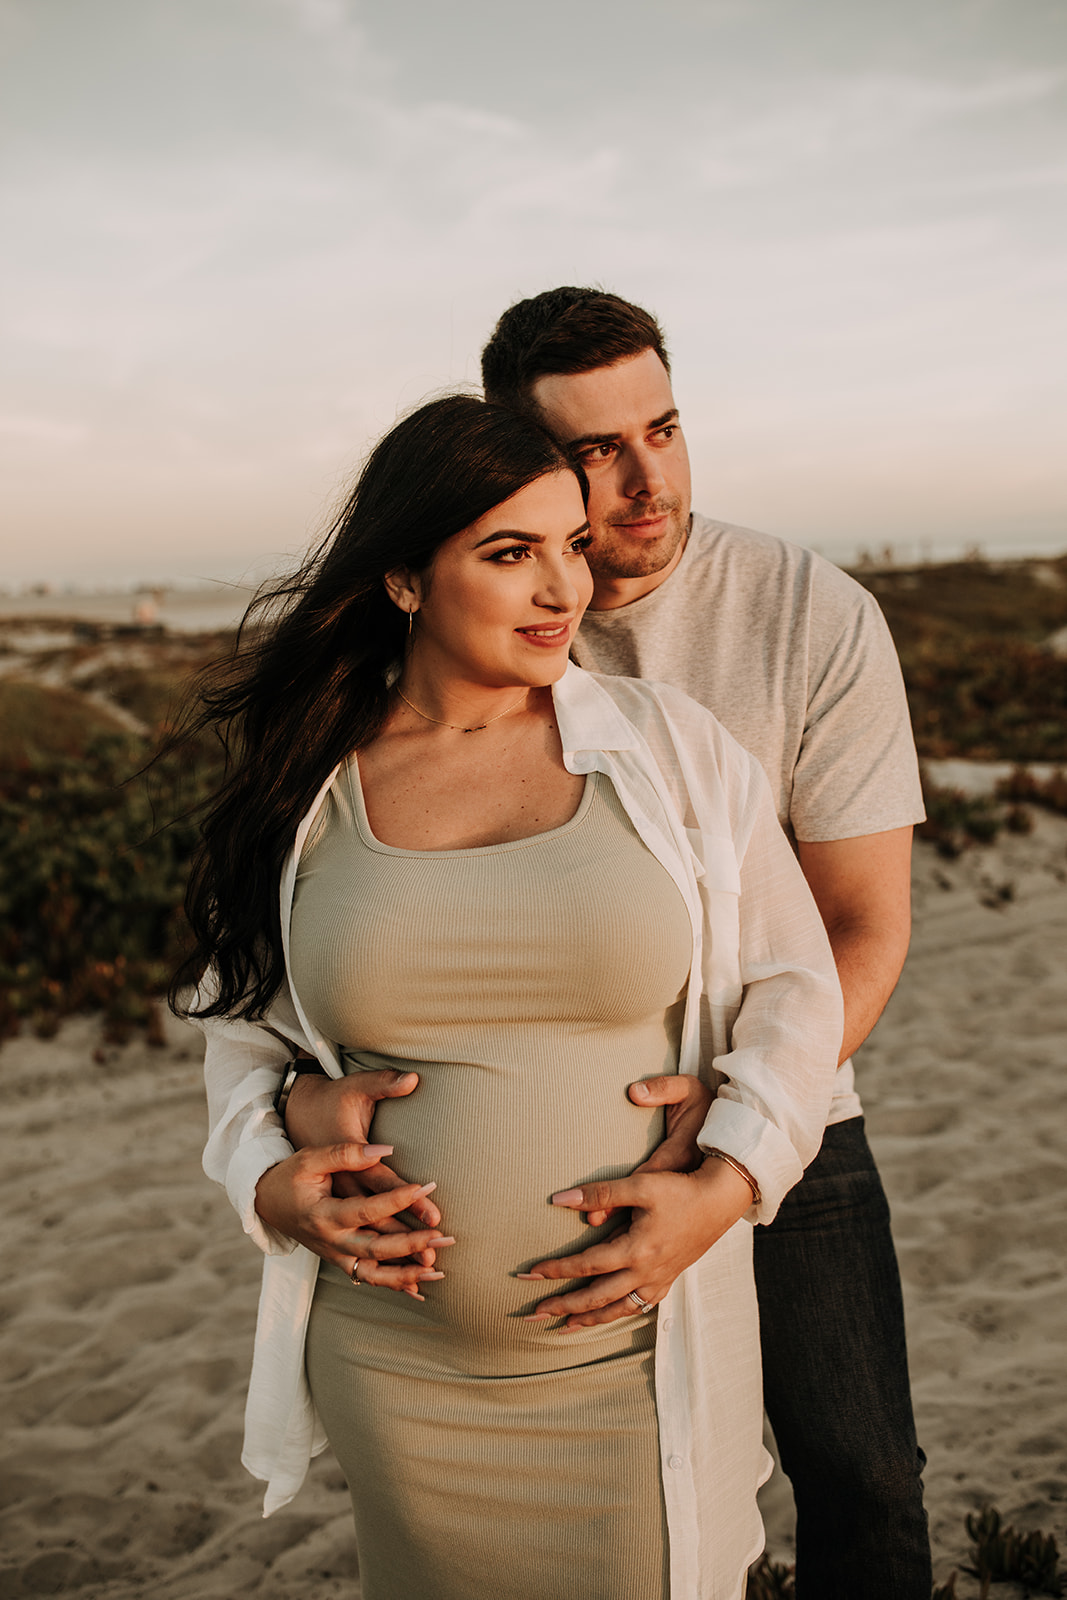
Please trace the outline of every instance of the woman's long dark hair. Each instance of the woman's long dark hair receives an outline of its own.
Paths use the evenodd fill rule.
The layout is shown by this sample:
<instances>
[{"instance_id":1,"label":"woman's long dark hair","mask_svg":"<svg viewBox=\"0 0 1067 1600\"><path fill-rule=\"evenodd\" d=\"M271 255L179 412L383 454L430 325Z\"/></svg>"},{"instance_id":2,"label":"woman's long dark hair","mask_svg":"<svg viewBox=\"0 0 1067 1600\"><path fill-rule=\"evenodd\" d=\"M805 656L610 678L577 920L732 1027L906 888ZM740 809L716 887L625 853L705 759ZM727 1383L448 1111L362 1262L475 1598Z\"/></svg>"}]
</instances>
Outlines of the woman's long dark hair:
<instances>
[{"instance_id":1,"label":"woman's long dark hair","mask_svg":"<svg viewBox=\"0 0 1067 1600\"><path fill-rule=\"evenodd\" d=\"M576 469L553 439L529 418L469 396L455 395L429 402L402 420L374 448L347 503L324 541L295 574L258 595L246 613L233 655L202 674L181 738L213 728L226 748L226 778L204 819L186 897L186 914L198 943L171 984L171 1005L182 1015L261 1018L285 978L278 895L281 869L302 818L335 764L378 734L386 714L390 673L403 660L406 619L388 597L382 579L393 568L424 570L442 543L533 481L549 473ZM191 1000L185 991L208 968L211 978Z\"/></svg>"}]
</instances>

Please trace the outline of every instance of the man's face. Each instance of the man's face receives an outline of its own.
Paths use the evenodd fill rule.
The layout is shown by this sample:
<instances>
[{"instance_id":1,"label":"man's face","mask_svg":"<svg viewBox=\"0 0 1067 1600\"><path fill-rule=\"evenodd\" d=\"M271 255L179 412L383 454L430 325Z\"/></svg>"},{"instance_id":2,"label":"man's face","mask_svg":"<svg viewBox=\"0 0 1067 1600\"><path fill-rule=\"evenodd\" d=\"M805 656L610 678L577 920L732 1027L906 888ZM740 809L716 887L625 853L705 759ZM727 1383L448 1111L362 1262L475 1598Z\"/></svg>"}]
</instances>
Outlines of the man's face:
<instances>
[{"instance_id":1,"label":"man's face","mask_svg":"<svg viewBox=\"0 0 1067 1600\"><path fill-rule=\"evenodd\" d=\"M649 349L634 357L581 374L544 376L533 385L532 397L546 425L584 467L590 483L589 518L592 542L586 555L596 583L595 603L621 605L659 586L680 558L689 522L691 495L689 460L667 372L656 353Z\"/></svg>"}]
</instances>

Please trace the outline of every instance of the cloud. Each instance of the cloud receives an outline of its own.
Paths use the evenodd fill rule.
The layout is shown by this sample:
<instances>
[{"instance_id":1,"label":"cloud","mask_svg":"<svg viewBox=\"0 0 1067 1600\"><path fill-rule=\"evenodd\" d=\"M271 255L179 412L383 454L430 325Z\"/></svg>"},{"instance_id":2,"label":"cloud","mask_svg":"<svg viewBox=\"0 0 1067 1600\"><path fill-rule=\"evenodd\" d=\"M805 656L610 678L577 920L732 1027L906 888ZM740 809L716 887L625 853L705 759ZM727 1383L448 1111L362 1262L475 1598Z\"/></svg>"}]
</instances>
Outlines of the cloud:
<instances>
[{"instance_id":1,"label":"cloud","mask_svg":"<svg viewBox=\"0 0 1067 1600\"><path fill-rule=\"evenodd\" d=\"M155 505L155 546L183 559L182 525L212 529L206 544L248 551L301 534L365 444L398 410L451 379L475 379L479 345L504 304L558 281L598 281L655 307L667 323L692 428L709 460L724 448L743 486L760 481L767 461L783 462L779 506L801 524L815 501L839 494L826 441L849 454L847 518L866 515L857 485L892 430L904 483L924 437L973 438L976 463L955 487L958 521L972 516L1006 436L1018 469L1035 482L1064 396L1041 356L1063 329L1064 221L1044 192L1063 177L1052 155L1063 117L1053 53L907 55L808 60L811 31L777 0L709 6L673 1L669 50L640 7L589 0L560 49L561 0L527 20L518 53L496 7L411 0L386 12L339 0L107 0L23 3L8 10L9 90L2 95L10 156L2 179L10 225L0 329L5 347L0 405L33 445L34 468L8 484L16 514L35 529L34 559L61 530L87 526L117 551ZM816 21L847 34L852 13L813 0ZM83 441L78 472L47 470L49 448L67 463ZM802 462L817 459L827 478L821 490ZM572 74L591 63L581 94Z\"/></svg>"}]
</instances>

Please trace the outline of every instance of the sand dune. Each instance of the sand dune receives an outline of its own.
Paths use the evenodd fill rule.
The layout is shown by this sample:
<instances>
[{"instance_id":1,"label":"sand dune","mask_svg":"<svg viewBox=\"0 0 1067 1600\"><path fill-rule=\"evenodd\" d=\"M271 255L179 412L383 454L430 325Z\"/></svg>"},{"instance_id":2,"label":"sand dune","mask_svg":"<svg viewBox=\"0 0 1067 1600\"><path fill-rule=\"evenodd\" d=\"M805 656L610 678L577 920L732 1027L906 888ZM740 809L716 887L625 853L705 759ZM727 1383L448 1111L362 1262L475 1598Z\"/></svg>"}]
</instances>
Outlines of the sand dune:
<instances>
[{"instance_id":1,"label":"sand dune","mask_svg":"<svg viewBox=\"0 0 1067 1600\"><path fill-rule=\"evenodd\" d=\"M264 1523L258 1486L239 1466L241 1418L257 1291L258 1257L198 1165L204 1127L197 1034L171 1021L166 1048L101 1046L93 1019L74 1019L51 1041L22 1037L0 1051L4 1088L0 1198L6 1219L4 1287L0 1291L0 1375L3 1415L0 1589L9 1600L60 1593L113 1600L320 1600L357 1594L346 1490L336 1466L323 1457L295 1505ZM967 1558L963 1513L991 1500L1021 1524L1063 1534L1067 1476L1067 1393L1061 1336L1067 1323L1067 1156L1064 1149L1067 1024L1067 820L1035 813L1035 831L946 863L927 845L916 852L916 932L906 976L859 1062L869 1126L891 1198L907 1294L913 1373L939 1579ZM766 1494L770 1549L788 1556L788 1488L779 1480ZM960 1600L978 1594L973 1579L960 1579Z\"/></svg>"}]
</instances>

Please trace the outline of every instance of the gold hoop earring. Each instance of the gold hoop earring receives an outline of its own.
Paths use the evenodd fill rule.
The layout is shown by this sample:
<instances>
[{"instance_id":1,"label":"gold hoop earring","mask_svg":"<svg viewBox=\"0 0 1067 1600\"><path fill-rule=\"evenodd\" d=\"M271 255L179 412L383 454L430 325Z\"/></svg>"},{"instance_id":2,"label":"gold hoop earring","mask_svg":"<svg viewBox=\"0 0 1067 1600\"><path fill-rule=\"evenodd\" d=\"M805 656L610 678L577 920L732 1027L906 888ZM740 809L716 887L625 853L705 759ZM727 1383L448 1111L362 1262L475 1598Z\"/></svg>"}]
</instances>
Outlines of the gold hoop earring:
<instances>
[{"instance_id":1,"label":"gold hoop earring","mask_svg":"<svg viewBox=\"0 0 1067 1600\"><path fill-rule=\"evenodd\" d=\"M411 637L413 629L413 622L414 610L410 609L408 612L408 637Z\"/></svg>"}]
</instances>

